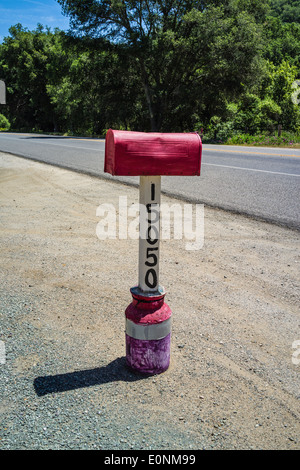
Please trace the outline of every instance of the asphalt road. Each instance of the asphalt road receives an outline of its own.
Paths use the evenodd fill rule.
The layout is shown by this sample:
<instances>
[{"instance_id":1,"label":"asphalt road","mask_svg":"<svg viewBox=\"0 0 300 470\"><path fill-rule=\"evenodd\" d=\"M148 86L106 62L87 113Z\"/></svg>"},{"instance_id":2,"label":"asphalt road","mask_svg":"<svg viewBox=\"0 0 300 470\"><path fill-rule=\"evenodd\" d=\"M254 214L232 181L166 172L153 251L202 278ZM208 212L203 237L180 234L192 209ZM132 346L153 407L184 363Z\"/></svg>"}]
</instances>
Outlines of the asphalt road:
<instances>
[{"instance_id":1,"label":"asphalt road","mask_svg":"<svg viewBox=\"0 0 300 470\"><path fill-rule=\"evenodd\" d=\"M243 214L284 225L293 228L300 229L300 213L299 209L300 191L300 150L284 148L245 147L214 145L203 145L201 177L162 177L162 189L164 193L179 197L191 201ZM104 152L105 144L104 140L83 138L65 137L30 134L0 133L0 151L5 152L97 176L109 178L132 184L138 184L138 177L112 177L104 172Z\"/></svg>"}]
</instances>

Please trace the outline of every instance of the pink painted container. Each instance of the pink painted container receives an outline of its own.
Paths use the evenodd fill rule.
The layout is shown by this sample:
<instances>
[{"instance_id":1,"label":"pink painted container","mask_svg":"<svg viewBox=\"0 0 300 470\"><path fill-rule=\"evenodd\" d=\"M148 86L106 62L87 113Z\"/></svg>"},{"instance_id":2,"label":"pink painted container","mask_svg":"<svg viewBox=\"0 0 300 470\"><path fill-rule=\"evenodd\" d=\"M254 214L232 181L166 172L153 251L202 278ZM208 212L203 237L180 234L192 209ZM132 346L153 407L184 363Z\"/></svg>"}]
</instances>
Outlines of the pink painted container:
<instances>
[{"instance_id":1,"label":"pink painted container","mask_svg":"<svg viewBox=\"0 0 300 470\"><path fill-rule=\"evenodd\" d=\"M168 369L170 361L171 320L172 313L170 308L164 301L164 294L158 295L151 297L137 293L139 288L132 288L131 291L133 299L131 304L127 308L125 312L126 324L126 360L129 367L139 372L152 375L161 373Z\"/></svg>"}]
</instances>

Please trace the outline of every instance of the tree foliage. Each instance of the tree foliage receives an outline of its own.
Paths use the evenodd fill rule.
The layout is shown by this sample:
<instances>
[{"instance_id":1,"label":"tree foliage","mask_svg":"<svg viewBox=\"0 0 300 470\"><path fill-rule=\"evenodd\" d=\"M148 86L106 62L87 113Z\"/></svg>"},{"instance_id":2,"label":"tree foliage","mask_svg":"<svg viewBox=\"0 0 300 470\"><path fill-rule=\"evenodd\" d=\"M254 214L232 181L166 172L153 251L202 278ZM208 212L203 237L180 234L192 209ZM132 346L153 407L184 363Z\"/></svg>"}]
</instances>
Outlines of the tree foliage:
<instances>
[{"instance_id":1,"label":"tree foliage","mask_svg":"<svg viewBox=\"0 0 300 470\"><path fill-rule=\"evenodd\" d=\"M298 0L271 0L271 15L279 18L283 22L292 23L290 22L300 23L300 5Z\"/></svg>"},{"instance_id":2,"label":"tree foliage","mask_svg":"<svg viewBox=\"0 0 300 470\"><path fill-rule=\"evenodd\" d=\"M35 31L29 31L18 24L10 28L10 36L5 38L0 50L0 60L1 74L7 85L7 111L13 128L35 128L48 129L52 127L54 120L53 108L46 89L49 80L56 80L62 74L66 73L64 66L65 51L62 49L58 30L53 33L39 25Z\"/></svg>"},{"instance_id":3,"label":"tree foliage","mask_svg":"<svg viewBox=\"0 0 300 470\"><path fill-rule=\"evenodd\" d=\"M213 137L223 138L236 132L274 131L280 123L285 129L296 131L300 127L299 106L292 102L293 84L299 77L300 57L300 25L279 14L279 4L297 10L297 3L292 1L265 0L57 0L71 20L71 30L68 35L58 30L52 31L40 25L32 32L18 24L11 27L10 34L0 46L0 63L1 77L7 84L7 105L3 111L15 129L37 129L84 134L103 134L108 127L149 131L190 131L204 129Z\"/></svg>"}]
</instances>

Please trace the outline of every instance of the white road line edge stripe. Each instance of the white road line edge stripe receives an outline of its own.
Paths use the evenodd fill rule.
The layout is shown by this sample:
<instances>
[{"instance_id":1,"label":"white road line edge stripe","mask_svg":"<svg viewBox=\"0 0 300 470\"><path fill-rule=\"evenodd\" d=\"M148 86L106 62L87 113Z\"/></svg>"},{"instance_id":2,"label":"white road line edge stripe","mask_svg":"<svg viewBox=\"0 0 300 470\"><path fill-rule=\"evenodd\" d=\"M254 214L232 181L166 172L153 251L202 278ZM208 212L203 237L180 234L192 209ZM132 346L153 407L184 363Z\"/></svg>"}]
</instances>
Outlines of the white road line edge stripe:
<instances>
[{"instance_id":1,"label":"white road line edge stripe","mask_svg":"<svg viewBox=\"0 0 300 470\"><path fill-rule=\"evenodd\" d=\"M276 172L267 170L263 170L250 168L239 167L226 165L215 164L207 163L202 163L201 165L213 166L226 168L242 170L258 172L269 173L273 174L289 176L300 177L300 175L298 174L293 174L281 172Z\"/></svg>"}]
</instances>

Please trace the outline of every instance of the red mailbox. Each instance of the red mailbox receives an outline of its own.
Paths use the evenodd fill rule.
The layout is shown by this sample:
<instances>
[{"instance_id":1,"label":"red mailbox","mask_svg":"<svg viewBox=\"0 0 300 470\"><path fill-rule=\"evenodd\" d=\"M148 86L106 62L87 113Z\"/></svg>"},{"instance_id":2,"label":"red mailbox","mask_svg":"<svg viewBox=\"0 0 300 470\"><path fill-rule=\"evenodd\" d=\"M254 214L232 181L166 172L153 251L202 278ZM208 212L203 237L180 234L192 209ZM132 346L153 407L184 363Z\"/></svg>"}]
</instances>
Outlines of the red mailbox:
<instances>
[{"instance_id":1,"label":"red mailbox","mask_svg":"<svg viewBox=\"0 0 300 470\"><path fill-rule=\"evenodd\" d=\"M152 175L182 175L189 176L200 175L202 145L200 137L197 133L149 133L126 131L122 131L109 129L106 136L105 155L105 162L104 171L113 175L131 176Z\"/></svg>"}]
</instances>

